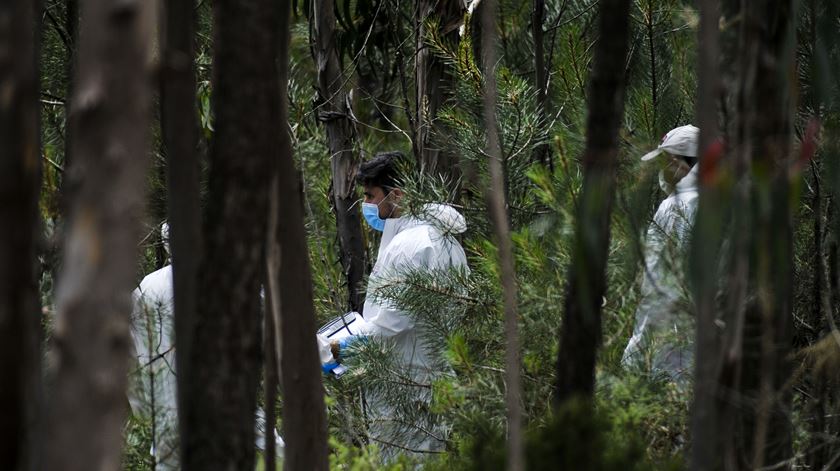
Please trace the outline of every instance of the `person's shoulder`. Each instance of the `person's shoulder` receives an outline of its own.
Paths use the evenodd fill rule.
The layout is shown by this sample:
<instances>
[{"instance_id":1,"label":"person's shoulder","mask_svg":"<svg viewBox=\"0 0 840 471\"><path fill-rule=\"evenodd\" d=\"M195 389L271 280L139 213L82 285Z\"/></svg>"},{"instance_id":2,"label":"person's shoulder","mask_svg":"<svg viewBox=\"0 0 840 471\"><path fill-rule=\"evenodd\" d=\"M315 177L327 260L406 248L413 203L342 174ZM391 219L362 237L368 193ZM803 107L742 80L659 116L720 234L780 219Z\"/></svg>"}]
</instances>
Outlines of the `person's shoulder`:
<instances>
[{"instance_id":1,"label":"person's shoulder","mask_svg":"<svg viewBox=\"0 0 840 471\"><path fill-rule=\"evenodd\" d=\"M391 242L390 246L405 252L411 250L415 251L420 250L434 246L432 234L433 228L430 224L419 224L412 227L408 228L397 234Z\"/></svg>"},{"instance_id":2,"label":"person's shoulder","mask_svg":"<svg viewBox=\"0 0 840 471\"><path fill-rule=\"evenodd\" d=\"M677 195L680 202L685 203L695 202L699 197L699 191L695 189L679 192Z\"/></svg>"},{"instance_id":3,"label":"person's shoulder","mask_svg":"<svg viewBox=\"0 0 840 471\"><path fill-rule=\"evenodd\" d=\"M145 297L160 297L171 296L172 288L172 266L168 265L149 274L144 277L135 293Z\"/></svg>"}]
</instances>

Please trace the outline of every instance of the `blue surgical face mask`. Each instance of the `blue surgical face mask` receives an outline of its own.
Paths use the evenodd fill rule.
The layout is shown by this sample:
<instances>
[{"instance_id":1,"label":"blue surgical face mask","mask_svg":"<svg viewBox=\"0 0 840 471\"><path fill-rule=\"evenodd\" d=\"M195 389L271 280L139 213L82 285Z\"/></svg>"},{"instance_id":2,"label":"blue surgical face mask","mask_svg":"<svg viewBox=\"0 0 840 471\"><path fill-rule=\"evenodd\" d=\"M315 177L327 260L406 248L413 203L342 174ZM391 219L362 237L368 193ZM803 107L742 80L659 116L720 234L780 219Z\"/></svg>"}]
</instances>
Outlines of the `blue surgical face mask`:
<instances>
[{"instance_id":1,"label":"blue surgical face mask","mask_svg":"<svg viewBox=\"0 0 840 471\"><path fill-rule=\"evenodd\" d=\"M368 224L375 230L381 232L384 230L385 224L385 220L379 217L379 208L377 204L369 203L362 203L362 212Z\"/></svg>"}]
</instances>

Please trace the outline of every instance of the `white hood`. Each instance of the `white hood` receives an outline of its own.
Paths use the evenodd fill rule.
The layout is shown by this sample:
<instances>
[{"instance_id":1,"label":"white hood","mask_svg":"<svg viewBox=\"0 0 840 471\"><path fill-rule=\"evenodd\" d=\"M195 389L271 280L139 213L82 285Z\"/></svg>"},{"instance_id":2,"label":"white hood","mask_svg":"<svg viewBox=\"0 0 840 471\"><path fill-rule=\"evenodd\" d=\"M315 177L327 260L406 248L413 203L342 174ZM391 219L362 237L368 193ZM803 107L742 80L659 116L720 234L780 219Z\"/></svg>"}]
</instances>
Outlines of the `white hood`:
<instances>
[{"instance_id":1,"label":"white hood","mask_svg":"<svg viewBox=\"0 0 840 471\"><path fill-rule=\"evenodd\" d=\"M416 218L432 224L443 232L453 234L460 234L466 231L467 227L465 219L454 207L444 204L426 204L421 209Z\"/></svg>"}]
</instances>

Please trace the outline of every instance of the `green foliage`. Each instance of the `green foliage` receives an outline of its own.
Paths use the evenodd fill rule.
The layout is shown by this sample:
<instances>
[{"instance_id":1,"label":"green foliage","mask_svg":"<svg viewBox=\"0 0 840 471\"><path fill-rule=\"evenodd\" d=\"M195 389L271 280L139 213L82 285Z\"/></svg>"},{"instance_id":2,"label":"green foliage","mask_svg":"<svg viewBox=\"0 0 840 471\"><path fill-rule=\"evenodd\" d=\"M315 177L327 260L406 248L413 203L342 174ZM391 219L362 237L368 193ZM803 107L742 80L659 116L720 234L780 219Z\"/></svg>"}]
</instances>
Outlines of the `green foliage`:
<instances>
[{"instance_id":1,"label":"green foliage","mask_svg":"<svg viewBox=\"0 0 840 471\"><path fill-rule=\"evenodd\" d=\"M150 451L152 446L151 423L141 417L132 414L130 415L124 428L125 443L122 458L121 469L128 471L147 471L152 469L154 458Z\"/></svg>"},{"instance_id":2,"label":"green foliage","mask_svg":"<svg viewBox=\"0 0 840 471\"><path fill-rule=\"evenodd\" d=\"M611 435L610 421L597 413L593 413L591 406L584 402L572 400L562 406L549 418L545 426L530 433L525 459L530 463L529 469L537 470L562 469L574 469L587 462L587 469L600 471L617 470L632 470L655 469L644 465L644 447L630 429L623 434Z\"/></svg>"},{"instance_id":3,"label":"green foliage","mask_svg":"<svg viewBox=\"0 0 840 471\"><path fill-rule=\"evenodd\" d=\"M527 470L584 469L595 471L622 470L654 470L683 469L677 456L654 462L648 457L644 439L635 427L639 424L640 420L628 420L623 416L614 416L612 407L622 406L618 402L600 405L594 410L591 404L578 400L572 400L531 424L526 432L525 443ZM426 463L424 469L430 470L447 469L480 470L504 468L506 454L503 436L504 428L498 428L488 420L477 420L470 434L462 437L458 444L457 452Z\"/></svg>"},{"instance_id":4,"label":"green foliage","mask_svg":"<svg viewBox=\"0 0 840 471\"><path fill-rule=\"evenodd\" d=\"M384 463L380 456L376 445L371 445L364 447L354 447L348 446L334 439L330 439L330 447L332 451L330 457L330 469L336 470L357 471L405 471L416 468L416 464L408 457L402 456L393 462Z\"/></svg>"},{"instance_id":5,"label":"green foliage","mask_svg":"<svg viewBox=\"0 0 840 471\"><path fill-rule=\"evenodd\" d=\"M665 132L694 118L696 11L689 0L633 0L631 48L627 63L628 82L603 319L603 342L598 361L598 388L594 404L571 403L556 411L550 400L553 385L576 202L581 189L581 158L585 140L587 86L596 36L597 0L547 1L544 27L549 78L549 114L540 120L534 89L530 2L499 1L498 119L518 278L524 414L527 425L527 455L532 468L576 468L582 456L593 457L589 469L667 469L679 467L687 445L688 391L625 370L619 361L634 323L645 231L660 198L655 169L638 163L638 156L656 145ZM360 387L378 391L396 405L407 422L444 424L447 453L421 462L426 469L499 469L504 465L504 336L496 250L482 196L488 183L481 95L485 72L475 56L475 18L466 17L459 42L432 35L426 44L454 78L450 95L437 116L434 144L459 158L460 177L455 180L405 169L406 212L417 216L427 202L449 202L465 215L469 229L460 239L468 254L470 270L402 272L400 281L367 294L405 308L428 330L423 342L442 354L436 360L438 374L422 385L411 384L385 342L372 341L352 348L349 373L340 379L326 378L332 468L350 470L413 469L420 464L407 457L385 458L380 448L369 443ZM797 83L801 101L795 125L800 137L811 117L820 116L827 136L797 189L794 248L796 285L793 310L798 348L795 407L799 449L805 448L811 424L802 411L811 406L811 394L837 408L837 393L818 389L821 381L832 381L838 355L829 333L838 315L836 297L829 300L829 309L815 309L816 261L835 257L839 230L836 206L840 122L837 111L840 46L835 2L820 0L800 7ZM337 0L337 40L353 113L356 153L366 160L378 151L396 149L411 154L416 109L414 83L414 3L395 0ZM316 312L322 322L345 310L346 299L331 198L330 158L314 104L315 65L311 57L308 19L311 1L297 2L292 34L289 97L291 134L302 181ZM41 61L43 185L40 206L49 248L41 257L41 299L49 311L53 303L53 275L61 268L57 244L62 215L61 190L65 164L69 48L62 28L66 2L47 0L44 7ZM158 228L166 209L165 159L157 131L148 182L150 207L136 280L163 264ZM199 2L197 9L197 113L202 132L199 148L205 154L213 134L211 3ZM125 426L124 469L150 469L151 425L132 415ZM730 2L723 2L722 36L724 80L734 77L731 43L739 28ZM530 158L534 147L548 142L555 170L535 165ZM379 234L365 227L364 234L370 265L375 260ZM429 406L414 407L409 400L419 387L432 396ZM434 18L428 18L427 31L438 32ZM822 239L816 237L814 221L822 222ZM729 99L723 109L730 114L735 106ZM819 432L829 436L837 431L829 426Z\"/></svg>"}]
</instances>

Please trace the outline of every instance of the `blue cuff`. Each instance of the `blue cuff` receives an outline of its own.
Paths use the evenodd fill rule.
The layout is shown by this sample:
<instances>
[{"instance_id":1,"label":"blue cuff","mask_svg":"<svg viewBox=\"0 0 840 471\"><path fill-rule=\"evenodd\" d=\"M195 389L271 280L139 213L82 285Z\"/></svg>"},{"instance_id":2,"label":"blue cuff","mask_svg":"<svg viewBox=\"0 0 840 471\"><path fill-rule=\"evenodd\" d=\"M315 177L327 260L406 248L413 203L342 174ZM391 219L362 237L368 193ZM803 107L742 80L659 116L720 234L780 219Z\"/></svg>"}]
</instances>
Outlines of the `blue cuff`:
<instances>
[{"instance_id":1,"label":"blue cuff","mask_svg":"<svg viewBox=\"0 0 840 471\"><path fill-rule=\"evenodd\" d=\"M339 365L337 362L333 361L330 362L322 365L321 368L323 373L325 374L329 374L334 369L338 367Z\"/></svg>"}]
</instances>

